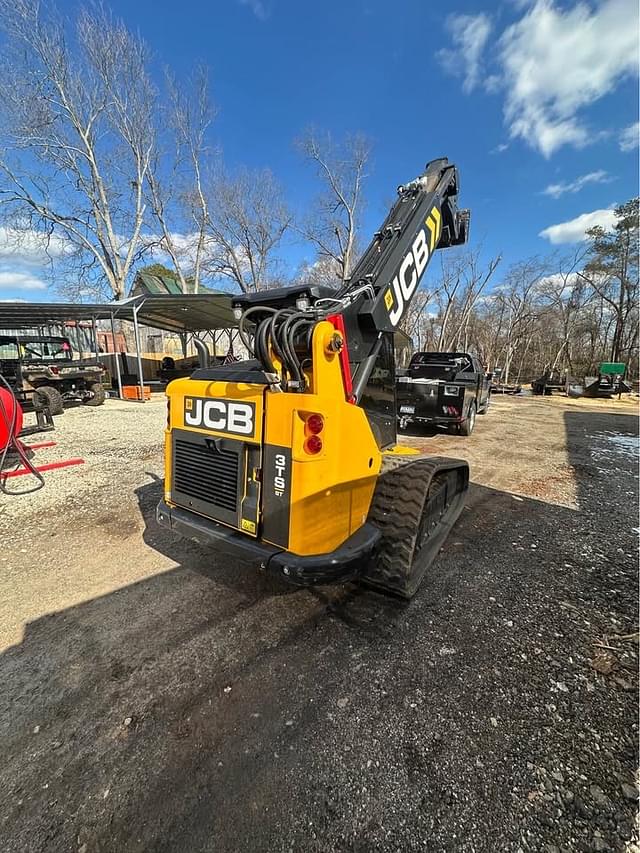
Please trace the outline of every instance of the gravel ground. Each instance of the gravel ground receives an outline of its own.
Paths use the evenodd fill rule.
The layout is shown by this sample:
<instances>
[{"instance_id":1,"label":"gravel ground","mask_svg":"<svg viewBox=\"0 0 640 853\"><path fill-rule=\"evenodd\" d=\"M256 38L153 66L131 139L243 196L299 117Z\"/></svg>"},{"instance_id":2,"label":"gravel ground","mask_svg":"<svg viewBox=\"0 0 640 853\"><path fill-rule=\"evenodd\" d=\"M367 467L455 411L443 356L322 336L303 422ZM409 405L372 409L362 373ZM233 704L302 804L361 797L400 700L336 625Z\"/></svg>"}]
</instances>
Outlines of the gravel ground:
<instances>
[{"instance_id":1,"label":"gravel ground","mask_svg":"<svg viewBox=\"0 0 640 853\"><path fill-rule=\"evenodd\" d=\"M12 523L32 517L36 523L64 504L66 508L84 516L88 503L92 509L109 506L116 497L122 494L123 487L129 492L139 481L141 470L149 467L159 476L162 472L163 431L166 406L164 395L157 394L147 404L138 404L109 398L99 410L83 406L67 409L63 415L55 418L55 431L29 436L25 441L26 445L50 441L56 442L56 447L35 450L34 463L38 465L74 458L82 458L86 463L46 474L46 487L21 499L0 497L0 530L4 534ZM7 487L16 492L33 488L34 481L29 477L7 479ZM35 423L35 415L26 413L25 426Z\"/></svg>"},{"instance_id":2,"label":"gravel ground","mask_svg":"<svg viewBox=\"0 0 640 853\"><path fill-rule=\"evenodd\" d=\"M500 399L469 439L444 436L408 436L406 443L471 459L473 484L468 504L418 597L407 606L352 585L307 591L291 589L156 528L152 511L161 493L162 399L141 406L110 401L99 411L72 410L59 419L50 458L83 454L86 465L51 473L42 492L0 502L3 592L0 603L0 849L6 853L30 851L313 851L515 851L637 851L637 629L637 417L633 407L553 400Z\"/></svg>"}]
</instances>

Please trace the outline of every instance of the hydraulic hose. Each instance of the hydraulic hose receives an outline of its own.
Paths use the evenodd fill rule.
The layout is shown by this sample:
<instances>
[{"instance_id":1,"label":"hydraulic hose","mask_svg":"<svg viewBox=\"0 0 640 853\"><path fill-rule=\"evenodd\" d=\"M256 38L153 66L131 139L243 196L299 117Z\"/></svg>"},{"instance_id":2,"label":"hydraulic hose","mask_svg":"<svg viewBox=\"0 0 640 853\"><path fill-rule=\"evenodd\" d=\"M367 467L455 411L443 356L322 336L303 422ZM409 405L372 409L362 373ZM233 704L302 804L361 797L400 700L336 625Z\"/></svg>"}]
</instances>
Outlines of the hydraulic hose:
<instances>
[{"instance_id":1,"label":"hydraulic hose","mask_svg":"<svg viewBox=\"0 0 640 853\"><path fill-rule=\"evenodd\" d=\"M277 373L272 356L276 357L281 364L280 382L285 386L289 377L294 384L297 391L303 391L306 386L306 377L296 346L301 347L308 353L310 349L311 336L313 328L322 317L322 313L301 311L293 308L274 309L269 306L253 306L243 313L238 326L241 339L249 352L259 361L264 371L271 374ZM247 320L254 317L255 326L252 337L247 328ZM305 334L301 335L304 329L309 329Z\"/></svg>"},{"instance_id":2,"label":"hydraulic hose","mask_svg":"<svg viewBox=\"0 0 640 853\"><path fill-rule=\"evenodd\" d=\"M245 324L248 318L253 315L258 313L265 314L272 314L276 313L276 309L265 306L255 306L246 310L242 315L239 322L238 330L242 341L249 353L255 357L259 357L258 356L255 350L255 333L254 336L254 345L251 341L250 336L245 327Z\"/></svg>"},{"instance_id":3,"label":"hydraulic hose","mask_svg":"<svg viewBox=\"0 0 640 853\"><path fill-rule=\"evenodd\" d=\"M290 355L290 360L293 368L293 372L299 384L300 391L304 390L306 383L306 378L300 361L296 352L295 345L296 337L299 330L306 326L314 327L316 320L304 315L297 314L288 321L283 329L283 335L286 335L285 339Z\"/></svg>"}]
</instances>

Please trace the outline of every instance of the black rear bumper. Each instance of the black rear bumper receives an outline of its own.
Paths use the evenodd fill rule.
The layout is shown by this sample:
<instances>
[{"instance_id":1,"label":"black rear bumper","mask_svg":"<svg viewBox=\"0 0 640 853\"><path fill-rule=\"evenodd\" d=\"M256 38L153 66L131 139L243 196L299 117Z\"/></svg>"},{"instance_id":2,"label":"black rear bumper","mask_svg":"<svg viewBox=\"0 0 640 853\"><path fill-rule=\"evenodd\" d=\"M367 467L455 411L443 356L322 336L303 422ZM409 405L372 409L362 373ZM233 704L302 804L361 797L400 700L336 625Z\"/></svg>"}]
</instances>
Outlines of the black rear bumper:
<instances>
[{"instance_id":1,"label":"black rear bumper","mask_svg":"<svg viewBox=\"0 0 640 853\"><path fill-rule=\"evenodd\" d=\"M213 546L219 551L280 577L295 585L306 586L344 582L354 579L362 573L368 562L375 554L381 535L379 530L367 522L334 551L325 554L306 556L297 555L256 540L238 531L185 509L171 506L161 500L155 512L158 523L185 537L193 539L204 545Z\"/></svg>"},{"instance_id":2,"label":"black rear bumper","mask_svg":"<svg viewBox=\"0 0 640 853\"><path fill-rule=\"evenodd\" d=\"M419 413L413 414L402 413L397 415L397 420L401 420L404 419L409 422L422 422L437 425L449 426L452 425L458 425L465 421L467 417L459 416L450 416L424 415Z\"/></svg>"}]
</instances>

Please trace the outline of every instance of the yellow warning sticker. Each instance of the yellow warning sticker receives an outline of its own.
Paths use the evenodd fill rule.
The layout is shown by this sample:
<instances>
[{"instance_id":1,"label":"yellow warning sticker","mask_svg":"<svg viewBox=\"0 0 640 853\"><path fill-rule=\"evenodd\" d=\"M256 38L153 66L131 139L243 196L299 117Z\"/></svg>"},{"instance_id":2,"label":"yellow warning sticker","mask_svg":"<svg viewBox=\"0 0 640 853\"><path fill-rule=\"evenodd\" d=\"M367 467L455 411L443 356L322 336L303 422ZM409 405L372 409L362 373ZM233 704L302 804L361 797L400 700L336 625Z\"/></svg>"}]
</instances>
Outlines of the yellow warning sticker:
<instances>
[{"instance_id":1,"label":"yellow warning sticker","mask_svg":"<svg viewBox=\"0 0 640 853\"><path fill-rule=\"evenodd\" d=\"M441 218L441 214L439 210L434 206L429 214L432 216L436 223L437 228L436 232L436 236L439 237L442 229Z\"/></svg>"},{"instance_id":2,"label":"yellow warning sticker","mask_svg":"<svg viewBox=\"0 0 640 853\"><path fill-rule=\"evenodd\" d=\"M256 533L256 525L253 521L242 518L241 521L241 528L246 531L252 533Z\"/></svg>"},{"instance_id":3,"label":"yellow warning sticker","mask_svg":"<svg viewBox=\"0 0 640 853\"><path fill-rule=\"evenodd\" d=\"M186 398L185 403L185 407L188 411L192 410L193 404L193 399L191 398Z\"/></svg>"},{"instance_id":4,"label":"yellow warning sticker","mask_svg":"<svg viewBox=\"0 0 640 853\"><path fill-rule=\"evenodd\" d=\"M393 296L390 288L385 293L384 299L387 310L390 310L393 304Z\"/></svg>"}]
</instances>

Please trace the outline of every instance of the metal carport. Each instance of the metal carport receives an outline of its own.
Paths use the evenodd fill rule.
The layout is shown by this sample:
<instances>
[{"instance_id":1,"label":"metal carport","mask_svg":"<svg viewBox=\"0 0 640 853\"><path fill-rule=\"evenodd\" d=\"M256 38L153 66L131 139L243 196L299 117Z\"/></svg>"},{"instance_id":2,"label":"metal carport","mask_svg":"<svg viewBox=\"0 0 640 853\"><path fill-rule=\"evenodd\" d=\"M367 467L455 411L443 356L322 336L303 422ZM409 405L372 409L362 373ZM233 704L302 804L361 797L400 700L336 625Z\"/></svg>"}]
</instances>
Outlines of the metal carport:
<instances>
[{"instance_id":1,"label":"metal carport","mask_svg":"<svg viewBox=\"0 0 640 853\"><path fill-rule=\"evenodd\" d=\"M144 397L144 383L140 342L139 326L143 325L177 333L185 337L190 333L235 329L237 325L231 306L231 295L219 293L213 294L157 295L152 296L142 295L118 302L108 303L0 303L0 329L20 330L73 321L92 321L94 347L97 355L96 321L101 320L110 320L114 343L116 339L114 323L116 319L129 321L133 323L138 376L142 401ZM119 396L123 397L120 366L116 353L115 359Z\"/></svg>"}]
</instances>

